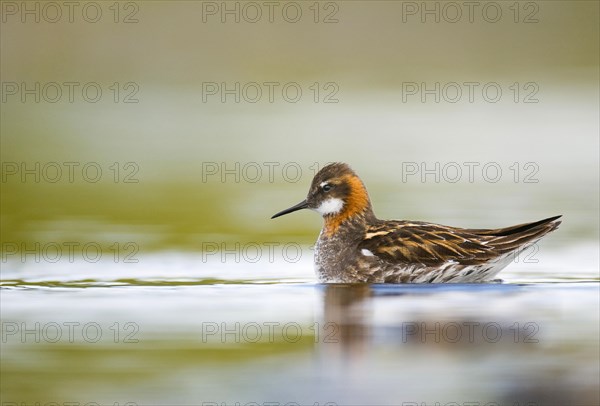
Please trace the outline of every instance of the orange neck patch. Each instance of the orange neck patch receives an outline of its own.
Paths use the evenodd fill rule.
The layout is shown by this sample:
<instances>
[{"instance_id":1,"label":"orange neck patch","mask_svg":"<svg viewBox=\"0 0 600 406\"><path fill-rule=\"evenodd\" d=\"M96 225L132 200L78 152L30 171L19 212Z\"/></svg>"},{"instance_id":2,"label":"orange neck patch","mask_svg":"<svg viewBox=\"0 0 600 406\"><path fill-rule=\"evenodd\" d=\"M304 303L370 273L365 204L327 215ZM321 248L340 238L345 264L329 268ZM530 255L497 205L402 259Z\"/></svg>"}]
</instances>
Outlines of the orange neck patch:
<instances>
[{"instance_id":1,"label":"orange neck patch","mask_svg":"<svg viewBox=\"0 0 600 406\"><path fill-rule=\"evenodd\" d=\"M327 236L330 237L335 233L343 222L354 216L364 213L370 206L370 202L368 194L361 180L356 175L347 175L342 178L342 181L348 184L350 192L344 203L344 207L342 208L341 212L333 216L329 216L325 217L324 231Z\"/></svg>"}]
</instances>

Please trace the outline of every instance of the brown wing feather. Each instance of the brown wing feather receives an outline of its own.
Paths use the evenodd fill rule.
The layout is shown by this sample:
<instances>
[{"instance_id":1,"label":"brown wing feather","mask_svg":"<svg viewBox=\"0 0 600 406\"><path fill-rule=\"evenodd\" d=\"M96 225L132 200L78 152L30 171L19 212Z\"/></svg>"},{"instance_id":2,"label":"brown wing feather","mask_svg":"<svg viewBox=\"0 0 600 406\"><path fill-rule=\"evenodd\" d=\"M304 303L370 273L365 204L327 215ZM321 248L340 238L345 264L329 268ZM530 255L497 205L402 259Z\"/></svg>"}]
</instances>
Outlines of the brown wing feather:
<instances>
[{"instance_id":1,"label":"brown wing feather","mask_svg":"<svg viewBox=\"0 0 600 406\"><path fill-rule=\"evenodd\" d=\"M359 249L367 249L380 258L391 263L421 263L427 265L437 265L452 260L465 265L480 264L488 261L500 255L494 248L484 243L493 237L476 235L465 230L430 223L391 221L370 227L367 231L365 238L360 244Z\"/></svg>"},{"instance_id":2,"label":"brown wing feather","mask_svg":"<svg viewBox=\"0 0 600 406\"><path fill-rule=\"evenodd\" d=\"M498 229L466 229L450 227L436 224L420 222L390 221L371 226L367 231L358 249L367 249L380 258L391 263L421 263L427 265L436 265L452 260L464 265L474 265L484 263L510 252L535 242L548 233L556 229L560 224L559 216L534 222Z\"/></svg>"}]
</instances>

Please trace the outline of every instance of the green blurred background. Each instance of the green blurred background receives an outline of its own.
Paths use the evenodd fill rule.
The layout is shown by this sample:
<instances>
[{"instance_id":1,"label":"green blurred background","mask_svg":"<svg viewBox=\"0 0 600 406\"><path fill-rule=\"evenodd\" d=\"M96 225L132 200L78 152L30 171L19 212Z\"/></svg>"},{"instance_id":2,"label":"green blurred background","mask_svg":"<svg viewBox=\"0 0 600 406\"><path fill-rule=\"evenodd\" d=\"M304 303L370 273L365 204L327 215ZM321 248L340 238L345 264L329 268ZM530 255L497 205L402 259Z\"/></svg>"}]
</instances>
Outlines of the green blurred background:
<instances>
[{"instance_id":1,"label":"green blurred background","mask_svg":"<svg viewBox=\"0 0 600 406\"><path fill-rule=\"evenodd\" d=\"M104 404L198 404L199 399L229 404L244 401L297 401L302 404L399 404L400 400L434 403L483 401L499 404L598 404L599 56L599 3L595 1L499 1L495 2L305 1L275 3L271 23L265 2L149 1L73 2L72 23L65 2L0 1L0 203L2 358L1 382L3 402L92 401ZM203 243L234 249L236 243L298 243L304 249L315 241L322 220L313 213L297 213L272 221L269 216L303 199L316 169L331 161L347 161L366 182L378 217L429 221L467 227L498 227L564 214L563 226L500 275L508 283L461 286L323 286L315 283L310 249L298 262L284 260L279 250L274 261L251 261L214 255L203 261ZM532 322L539 327L538 344L429 341L411 344L403 341L405 322L498 322L505 327ZM201 342L204 322L273 322L340 326L337 345L316 340L309 328L300 342ZM94 344L77 335L75 342L38 342L15 333L3 341L8 327L78 321L99 323L106 334ZM102 244L106 261L35 261L36 245ZM112 342L113 324L136 323L138 343ZM103 90L97 102L86 101L81 92L85 84ZM281 92L284 86L303 89L298 101L290 103ZM136 264L124 260L126 243L134 243ZM265 82L278 84L270 103ZM111 262L115 242L121 249L120 261ZM255 84L263 90L262 98L253 103ZM219 90L232 89L240 83L240 97ZM76 83L72 103L65 83ZM470 101L466 82L475 89ZM503 93L494 103L495 89Z\"/></svg>"},{"instance_id":2,"label":"green blurred background","mask_svg":"<svg viewBox=\"0 0 600 406\"><path fill-rule=\"evenodd\" d=\"M1 36L1 159L3 163L1 231L2 242L93 241L135 241L141 250L198 249L202 241L314 241L321 223L317 216L303 213L271 222L270 215L303 199L316 167L332 161L347 161L365 179L379 217L420 219L463 226L496 227L565 213L564 231L569 238L598 240L598 80L599 58L598 2L586 1L477 2L470 21L466 4L458 2L462 16L454 23L457 7L437 2L352 1L330 2L285 2L274 8L273 23L261 2L142 1L99 4L102 14L98 22L87 22L96 11L79 2L70 23L63 4L61 20L54 22L55 10L37 2L3 2ZM203 93L208 82L233 88L236 84L278 82L272 104L266 94L256 103ZM442 89L448 83L478 82L472 103L465 93L454 103L447 98L406 94L407 82L434 88L437 81ZM29 95L21 102L22 85L33 88L36 84L78 82L72 103L65 92L55 103ZM464 170L458 182L406 174L407 165L423 164L429 169L455 162ZM29 174L22 180L20 164L31 168L57 162L64 170L56 184ZM92 82L103 90L98 103L86 102L80 93L84 84ZM496 83L503 92L499 102L487 102L480 92L485 83ZM287 102L280 92L285 83L296 83L303 91L297 103ZM480 170L487 162L500 166L503 172L498 182L487 182ZM80 170L88 162L104 171L98 183L86 182ZM39 24L32 15L21 16L23 4L40 12ZM77 162L73 183L68 180L65 162ZM473 183L468 180L466 162L478 163ZM220 15L222 7L239 10L239 23L234 14ZM221 164L238 172L222 178ZM298 22L287 22L298 8L303 12ZM259 4L263 16L253 24L256 8ZM533 168L537 183L526 182ZM325 103L327 95L335 91L333 103ZM440 14L423 14L427 6ZM128 173L137 183L124 182ZM275 170L269 180L269 164Z\"/></svg>"}]
</instances>

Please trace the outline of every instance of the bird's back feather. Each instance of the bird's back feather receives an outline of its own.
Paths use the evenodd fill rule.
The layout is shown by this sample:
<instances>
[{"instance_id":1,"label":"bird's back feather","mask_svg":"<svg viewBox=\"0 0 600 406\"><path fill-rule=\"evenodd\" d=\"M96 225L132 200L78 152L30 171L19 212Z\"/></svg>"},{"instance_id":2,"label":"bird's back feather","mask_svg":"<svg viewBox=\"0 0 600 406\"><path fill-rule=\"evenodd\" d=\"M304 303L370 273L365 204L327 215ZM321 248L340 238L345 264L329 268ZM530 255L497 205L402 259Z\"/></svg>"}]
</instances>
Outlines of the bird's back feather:
<instances>
[{"instance_id":1,"label":"bird's back feather","mask_svg":"<svg viewBox=\"0 0 600 406\"><path fill-rule=\"evenodd\" d=\"M368 228L358 249L365 249L371 252L376 256L391 264L412 263L418 263L430 266L439 265L449 261L453 261L462 265L477 265L493 261L514 251L518 252L534 243L546 234L556 229L560 223L559 216L500 229L465 229L445 226L431 223L398 221L382 221Z\"/></svg>"}]
</instances>

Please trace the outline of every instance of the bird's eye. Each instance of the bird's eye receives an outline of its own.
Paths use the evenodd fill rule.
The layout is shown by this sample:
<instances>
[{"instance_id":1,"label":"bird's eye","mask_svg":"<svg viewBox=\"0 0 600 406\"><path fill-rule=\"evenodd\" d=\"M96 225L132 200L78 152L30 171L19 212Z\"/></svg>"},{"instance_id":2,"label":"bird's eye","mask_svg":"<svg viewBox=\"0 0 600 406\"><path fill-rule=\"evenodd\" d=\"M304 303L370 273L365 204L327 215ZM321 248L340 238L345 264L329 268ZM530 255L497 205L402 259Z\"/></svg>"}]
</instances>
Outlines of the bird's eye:
<instances>
[{"instance_id":1,"label":"bird's eye","mask_svg":"<svg viewBox=\"0 0 600 406\"><path fill-rule=\"evenodd\" d=\"M326 184L322 186L322 190L325 192L327 192L331 190L332 188L333 187L329 184Z\"/></svg>"}]
</instances>

